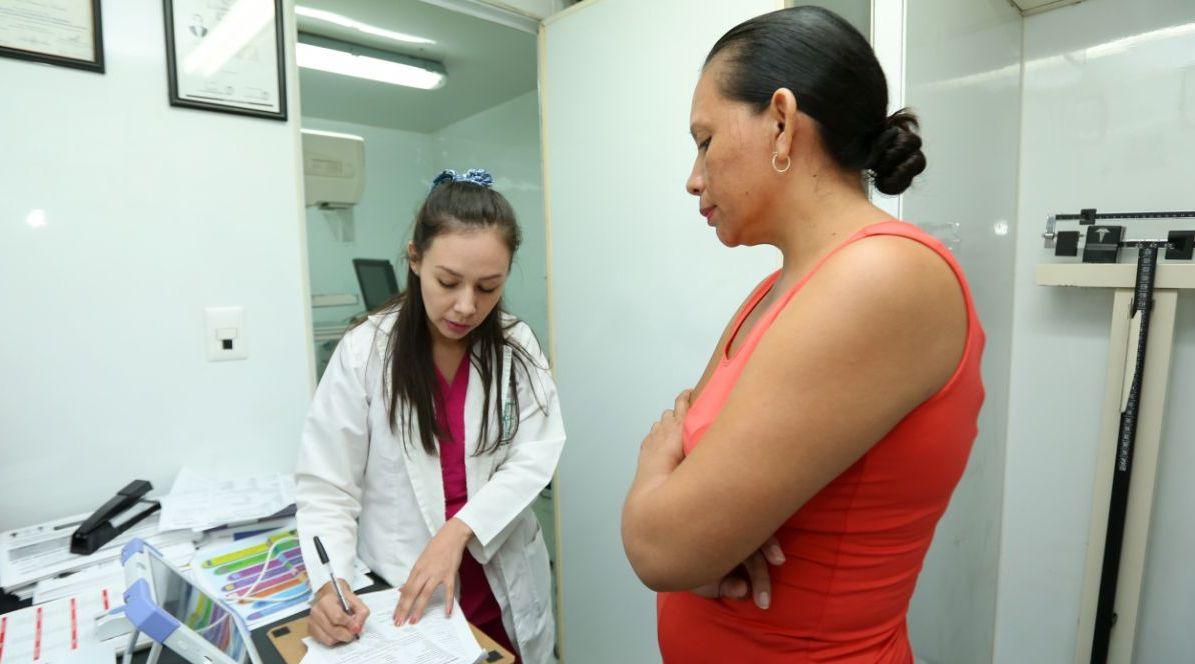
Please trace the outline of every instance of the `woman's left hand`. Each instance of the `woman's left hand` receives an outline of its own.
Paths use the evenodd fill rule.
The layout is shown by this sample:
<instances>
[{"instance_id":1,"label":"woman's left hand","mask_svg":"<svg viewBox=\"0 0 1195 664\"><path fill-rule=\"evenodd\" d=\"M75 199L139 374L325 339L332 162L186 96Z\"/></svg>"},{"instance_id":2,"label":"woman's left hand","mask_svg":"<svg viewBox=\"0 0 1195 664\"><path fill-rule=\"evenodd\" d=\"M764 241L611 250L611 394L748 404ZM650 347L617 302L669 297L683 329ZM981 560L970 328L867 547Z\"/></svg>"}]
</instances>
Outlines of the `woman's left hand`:
<instances>
[{"instance_id":1,"label":"woman's left hand","mask_svg":"<svg viewBox=\"0 0 1195 664\"><path fill-rule=\"evenodd\" d=\"M682 461L684 456L683 443L683 423L689 407L692 393L691 389L678 394L674 404L674 409L665 411L653 426L641 445L640 466L649 461L663 465L670 471Z\"/></svg>"},{"instance_id":2,"label":"woman's left hand","mask_svg":"<svg viewBox=\"0 0 1195 664\"><path fill-rule=\"evenodd\" d=\"M735 570L718 581L691 590L696 595L712 599L726 598L740 600L752 596L760 609L769 609L771 594L771 583L769 565L778 567L784 563L786 559L777 539L773 536L758 550L750 556ZM739 573L740 568L744 574Z\"/></svg>"},{"instance_id":3,"label":"woman's left hand","mask_svg":"<svg viewBox=\"0 0 1195 664\"><path fill-rule=\"evenodd\" d=\"M410 624L418 622L437 588L444 586L446 616L450 615L455 598L457 576L467 542L473 533L469 526L459 519L453 518L446 523L427 545L413 567L407 580L400 588L400 598L393 615L394 623L399 626L409 619Z\"/></svg>"}]
</instances>

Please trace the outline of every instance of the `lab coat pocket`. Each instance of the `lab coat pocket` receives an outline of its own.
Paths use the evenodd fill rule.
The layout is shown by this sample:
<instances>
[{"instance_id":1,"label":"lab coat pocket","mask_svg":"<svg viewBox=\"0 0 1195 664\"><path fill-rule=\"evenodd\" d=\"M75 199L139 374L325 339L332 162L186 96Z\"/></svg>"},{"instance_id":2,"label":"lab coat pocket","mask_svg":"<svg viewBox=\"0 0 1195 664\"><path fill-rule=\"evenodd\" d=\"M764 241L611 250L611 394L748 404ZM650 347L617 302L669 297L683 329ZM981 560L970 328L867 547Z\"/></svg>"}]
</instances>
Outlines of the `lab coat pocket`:
<instances>
[{"instance_id":1,"label":"lab coat pocket","mask_svg":"<svg viewBox=\"0 0 1195 664\"><path fill-rule=\"evenodd\" d=\"M533 602L532 612L539 618L535 621L550 620L550 599L551 585L550 578L551 574L548 556L542 529L537 519L532 518L533 529L530 541L523 547L523 553L525 568L525 580L530 588Z\"/></svg>"}]
</instances>

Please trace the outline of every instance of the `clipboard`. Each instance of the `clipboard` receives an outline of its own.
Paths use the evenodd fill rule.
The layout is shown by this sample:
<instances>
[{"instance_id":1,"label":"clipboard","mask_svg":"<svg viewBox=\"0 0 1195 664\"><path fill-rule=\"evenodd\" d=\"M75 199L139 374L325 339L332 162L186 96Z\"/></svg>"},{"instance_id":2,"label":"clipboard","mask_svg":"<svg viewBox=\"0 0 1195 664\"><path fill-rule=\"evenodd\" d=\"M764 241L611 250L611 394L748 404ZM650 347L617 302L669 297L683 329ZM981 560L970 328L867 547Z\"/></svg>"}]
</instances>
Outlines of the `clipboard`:
<instances>
[{"instance_id":1,"label":"clipboard","mask_svg":"<svg viewBox=\"0 0 1195 664\"><path fill-rule=\"evenodd\" d=\"M269 640L286 664L299 664L308 649L302 640L308 635L307 620L305 616L272 628L267 635ZM470 628L487 655L483 661L489 664L514 664L516 658L476 627L470 624Z\"/></svg>"}]
</instances>

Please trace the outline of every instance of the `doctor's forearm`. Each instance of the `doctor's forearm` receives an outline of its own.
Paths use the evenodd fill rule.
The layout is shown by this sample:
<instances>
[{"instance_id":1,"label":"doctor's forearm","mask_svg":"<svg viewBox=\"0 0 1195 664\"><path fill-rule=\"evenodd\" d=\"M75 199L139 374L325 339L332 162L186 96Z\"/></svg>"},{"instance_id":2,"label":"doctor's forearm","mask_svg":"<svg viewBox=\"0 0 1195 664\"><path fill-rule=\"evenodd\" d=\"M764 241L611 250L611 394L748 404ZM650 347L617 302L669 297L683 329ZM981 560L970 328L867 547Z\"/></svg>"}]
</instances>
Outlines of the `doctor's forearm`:
<instances>
[{"instance_id":1,"label":"doctor's forearm","mask_svg":"<svg viewBox=\"0 0 1195 664\"><path fill-rule=\"evenodd\" d=\"M563 439L557 441L545 440L522 443L522 449L516 449L510 458L501 464L491 478L469 500L456 516L467 523L473 530L480 545L491 549L501 544L511 525L523 511L527 509L550 481Z\"/></svg>"}]
</instances>

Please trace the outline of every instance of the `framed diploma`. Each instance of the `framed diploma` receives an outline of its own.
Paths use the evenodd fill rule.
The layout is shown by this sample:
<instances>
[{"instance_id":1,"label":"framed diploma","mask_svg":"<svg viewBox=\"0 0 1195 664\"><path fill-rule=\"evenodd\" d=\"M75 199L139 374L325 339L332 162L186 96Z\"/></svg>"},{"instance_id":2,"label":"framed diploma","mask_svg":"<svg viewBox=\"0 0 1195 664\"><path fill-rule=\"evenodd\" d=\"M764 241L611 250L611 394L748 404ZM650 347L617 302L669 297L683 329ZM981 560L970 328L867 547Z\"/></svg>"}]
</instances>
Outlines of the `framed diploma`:
<instances>
[{"instance_id":1,"label":"framed diploma","mask_svg":"<svg viewBox=\"0 0 1195 664\"><path fill-rule=\"evenodd\" d=\"M104 64L100 0L0 0L0 56L4 56L77 68L104 73Z\"/></svg>"},{"instance_id":2,"label":"framed diploma","mask_svg":"<svg viewBox=\"0 0 1195 664\"><path fill-rule=\"evenodd\" d=\"M170 103L175 106L194 108L281 120L287 120L282 14L282 0L164 0L164 9Z\"/></svg>"}]
</instances>

